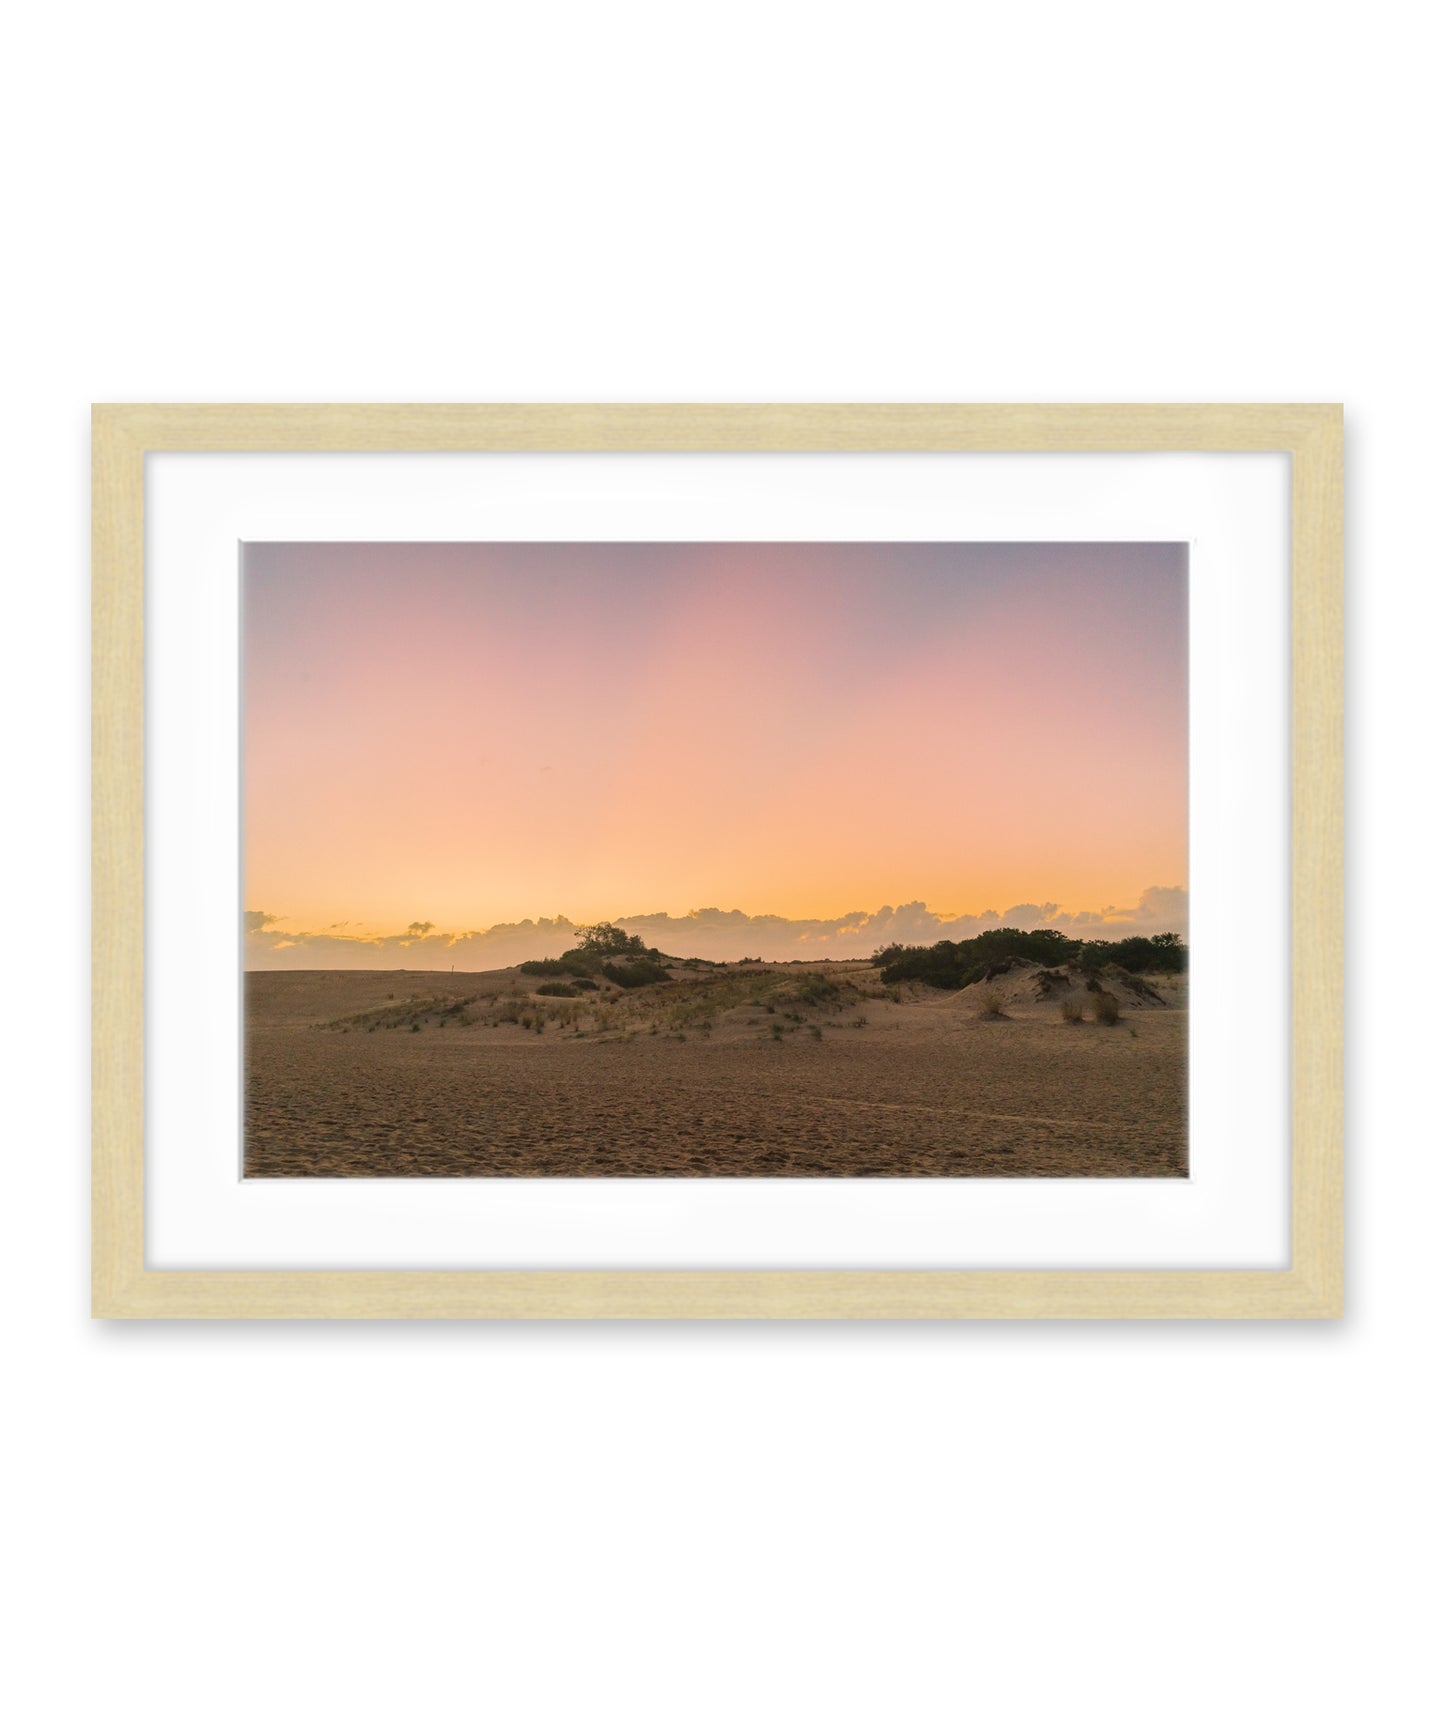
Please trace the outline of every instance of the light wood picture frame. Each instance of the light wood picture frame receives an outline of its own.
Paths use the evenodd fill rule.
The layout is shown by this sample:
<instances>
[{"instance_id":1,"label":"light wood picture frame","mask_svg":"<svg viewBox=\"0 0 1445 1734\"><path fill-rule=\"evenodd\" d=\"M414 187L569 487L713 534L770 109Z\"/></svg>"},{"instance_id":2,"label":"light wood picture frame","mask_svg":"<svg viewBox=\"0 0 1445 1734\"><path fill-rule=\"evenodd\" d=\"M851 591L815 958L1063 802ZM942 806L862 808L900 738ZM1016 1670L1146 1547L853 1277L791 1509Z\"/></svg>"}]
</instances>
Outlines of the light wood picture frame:
<instances>
[{"instance_id":1,"label":"light wood picture frame","mask_svg":"<svg viewBox=\"0 0 1445 1734\"><path fill-rule=\"evenodd\" d=\"M93 412L93 1314L105 1318L1329 1318L1343 1308L1342 411L1338 405L740 405L427 405L97 405ZM1283 452L1291 459L1291 975L1290 1264L1282 1269L522 1270L150 1269L145 1260L145 480L147 455L172 452L813 452Z\"/></svg>"}]
</instances>

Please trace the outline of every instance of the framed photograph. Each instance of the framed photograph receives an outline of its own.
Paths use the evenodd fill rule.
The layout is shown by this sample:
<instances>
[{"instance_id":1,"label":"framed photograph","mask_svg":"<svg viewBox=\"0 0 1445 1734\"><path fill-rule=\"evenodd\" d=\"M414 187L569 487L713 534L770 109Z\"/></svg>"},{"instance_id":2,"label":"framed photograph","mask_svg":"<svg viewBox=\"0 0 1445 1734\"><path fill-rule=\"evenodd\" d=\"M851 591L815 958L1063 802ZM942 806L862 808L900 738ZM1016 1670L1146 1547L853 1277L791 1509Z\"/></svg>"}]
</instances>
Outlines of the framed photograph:
<instances>
[{"instance_id":1,"label":"framed photograph","mask_svg":"<svg viewBox=\"0 0 1445 1734\"><path fill-rule=\"evenodd\" d=\"M1342 413L1331 405L923 405L97 406L94 412L94 1313L106 1317L852 1318L1337 1316L1342 1306Z\"/></svg>"}]
</instances>

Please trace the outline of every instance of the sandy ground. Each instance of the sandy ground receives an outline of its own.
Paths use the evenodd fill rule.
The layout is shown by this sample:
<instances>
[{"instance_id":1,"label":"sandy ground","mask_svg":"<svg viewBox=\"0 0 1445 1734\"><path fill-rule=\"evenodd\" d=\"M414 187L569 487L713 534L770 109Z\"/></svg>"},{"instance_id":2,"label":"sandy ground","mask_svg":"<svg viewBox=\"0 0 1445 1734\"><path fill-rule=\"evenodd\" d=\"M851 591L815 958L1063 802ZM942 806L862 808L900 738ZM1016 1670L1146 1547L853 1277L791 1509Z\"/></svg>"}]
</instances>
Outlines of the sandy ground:
<instances>
[{"instance_id":1,"label":"sandy ground","mask_svg":"<svg viewBox=\"0 0 1445 1734\"><path fill-rule=\"evenodd\" d=\"M510 1176L693 1175L1178 1176L1186 1174L1186 1014L1180 985L1154 980L1160 1001L1126 992L1120 1023L1065 1022L1059 999L1083 996L1081 979L1040 1000L1032 969L957 993L905 988L896 1004L865 964L799 967L797 977L826 972L832 984L821 1001L798 1003L776 965L744 982L735 967L617 996L599 1010L599 994L563 1001L532 996L537 982L510 970L471 975L392 971L258 972L246 976L246 1173L250 1176ZM497 1018L520 1011L574 1019L533 1029ZM1001 993L1004 1016L984 1015L984 992Z\"/></svg>"}]
</instances>

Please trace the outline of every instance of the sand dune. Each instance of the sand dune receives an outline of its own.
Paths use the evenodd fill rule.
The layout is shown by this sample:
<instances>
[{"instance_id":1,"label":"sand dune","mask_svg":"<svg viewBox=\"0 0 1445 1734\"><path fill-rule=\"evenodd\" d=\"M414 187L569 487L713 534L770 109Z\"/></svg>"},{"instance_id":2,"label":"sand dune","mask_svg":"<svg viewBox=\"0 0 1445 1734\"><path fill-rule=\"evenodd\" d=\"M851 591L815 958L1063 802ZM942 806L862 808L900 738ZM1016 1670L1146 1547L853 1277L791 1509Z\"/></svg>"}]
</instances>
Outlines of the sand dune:
<instances>
[{"instance_id":1,"label":"sand dune","mask_svg":"<svg viewBox=\"0 0 1445 1734\"><path fill-rule=\"evenodd\" d=\"M1185 1174L1186 1012L1179 978L1120 976L1096 983L1119 1001L1121 1021L1109 1027L1093 1018L1089 978L1020 964L959 992L883 984L867 962L673 967L673 980L622 992L601 981L572 995L514 968L470 974L410 971L255 972L246 977L246 1175L644 1176L769 1175L1179 1176ZM1064 1021L1064 1000L1085 1006L1083 1022Z\"/></svg>"}]
</instances>

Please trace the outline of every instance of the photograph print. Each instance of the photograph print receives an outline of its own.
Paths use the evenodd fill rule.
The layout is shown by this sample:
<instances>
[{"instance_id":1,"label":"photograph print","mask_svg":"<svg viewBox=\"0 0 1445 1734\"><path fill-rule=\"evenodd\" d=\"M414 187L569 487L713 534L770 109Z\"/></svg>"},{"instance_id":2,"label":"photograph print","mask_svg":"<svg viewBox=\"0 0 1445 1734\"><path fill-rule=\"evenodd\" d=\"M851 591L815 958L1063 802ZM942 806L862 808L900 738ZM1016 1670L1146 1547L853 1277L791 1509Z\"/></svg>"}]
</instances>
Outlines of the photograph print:
<instances>
[{"instance_id":1,"label":"photograph print","mask_svg":"<svg viewBox=\"0 0 1445 1734\"><path fill-rule=\"evenodd\" d=\"M1182 543L574 543L249 543L242 548L243 1172L246 1177L1173 1177L1187 1176L1188 546Z\"/></svg>"}]
</instances>

